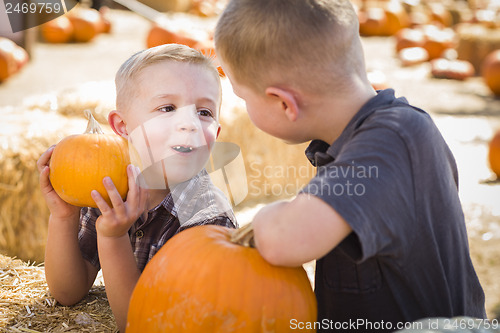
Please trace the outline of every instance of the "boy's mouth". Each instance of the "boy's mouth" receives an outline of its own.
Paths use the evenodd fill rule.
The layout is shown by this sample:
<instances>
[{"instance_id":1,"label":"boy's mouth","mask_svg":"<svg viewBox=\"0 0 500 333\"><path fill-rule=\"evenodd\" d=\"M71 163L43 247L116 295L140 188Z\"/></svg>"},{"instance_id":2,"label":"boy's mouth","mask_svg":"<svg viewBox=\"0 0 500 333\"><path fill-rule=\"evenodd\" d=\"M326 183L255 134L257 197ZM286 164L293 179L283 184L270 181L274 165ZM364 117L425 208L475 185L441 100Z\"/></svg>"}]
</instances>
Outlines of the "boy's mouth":
<instances>
[{"instance_id":1,"label":"boy's mouth","mask_svg":"<svg viewBox=\"0 0 500 333\"><path fill-rule=\"evenodd\" d=\"M192 151L193 151L194 148L190 146L186 146L176 145L178 146L174 146L171 148L178 152L184 153L188 153Z\"/></svg>"}]
</instances>

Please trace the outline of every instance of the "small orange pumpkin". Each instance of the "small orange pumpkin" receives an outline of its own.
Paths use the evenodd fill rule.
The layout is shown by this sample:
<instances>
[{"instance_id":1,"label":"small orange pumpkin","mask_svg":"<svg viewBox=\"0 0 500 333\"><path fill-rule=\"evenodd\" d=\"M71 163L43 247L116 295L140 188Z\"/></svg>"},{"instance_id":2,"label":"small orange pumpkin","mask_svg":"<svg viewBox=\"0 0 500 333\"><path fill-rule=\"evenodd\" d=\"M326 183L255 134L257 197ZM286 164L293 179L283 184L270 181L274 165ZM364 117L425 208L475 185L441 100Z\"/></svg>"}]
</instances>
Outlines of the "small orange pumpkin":
<instances>
[{"instance_id":1,"label":"small orange pumpkin","mask_svg":"<svg viewBox=\"0 0 500 333\"><path fill-rule=\"evenodd\" d=\"M186 45L190 47L194 47L202 40L185 31L179 30L175 30L168 27L164 24L157 24L157 23L152 26L147 35L146 44L148 48L170 43L174 43Z\"/></svg>"},{"instance_id":2,"label":"small orange pumpkin","mask_svg":"<svg viewBox=\"0 0 500 333\"><path fill-rule=\"evenodd\" d=\"M6 38L0 37L0 82L4 81L12 75L18 70L18 66L14 57L14 53L17 46L14 42Z\"/></svg>"},{"instance_id":3,"label":"small orange pumpkin","mask_svg":"<svg viewBox=\"0 0 500 333\"><path fill-rule=\"evenodd\" d=\"M42 36L46 42L51 43L64 43L68 42L72 39L73 35L73 26L70 20L64 15L63 15L45 23L40 27Z\"/></svg>"},{"instance_id":4,"label":"small orange pumpkin","mask_svg":"<svg viewBox=\"0 0 500 333\"><path fill-rule=\"evenodd\" d=\"M404 28L408 28L410 25L410 19L409 15L405 10L399 1L390 1L385 5L384 9L386 17L386 22L385 26L383 30L383 35L391 36L395 34L400 30Z\"/></svg>"},{"instance_id":5,"label":"small orange pumpkin","mask_svg":"<svg viewBox=\"0 0 500 333\"><path fill-rule=\"evenodd\" d=\"M79 42L89 42L104 29L102 25L102 21L100 13L96 10L92 8L76 7L70 13L68 17L72 24L74 29L73 36L74 41Z\"/></svg>"},{"instance_id":6,"label":"small orange pumpkin","mask_svg":"<svg viewBox=\"0 0 500 333\"><path fill-rule=\"evenodd\" d=\"M422 47L425 41L425 36L423 31L419 29L407 28L403 28L397 32L395 36L396 42L396 52L400 52L403 48Z\"/></svg>"},{"instance_id":7,"label":"small orange pumpkin","mask_svg":"<svg viewBox=\"0 0 500 333\"><path fill-rule=\"evenodd\" d=\"M97 190L110 206L110 200L102 181L104 177L109 175L121 196L125 198L128 191L128 181L126 169L129 163L128 141L117 135L104 134L93 117L89 112L89 123L85 133L66 137L57 144L53 152L50 162L50 170L49 177L52 185L57 194L65 201L73 205L83 207L97 207L90 194L92 190Z\"/></svg>"},{"instance_id":8,"label":"small orange pumpkin","mask_svg":"<svg viewBox=\"0 0 500 333\"><path fill-rule=\"evenodd\" d=\"M473 76L475 73L473 65L469 61L463 60L451 60L443 58L436 58L431 61L431 73L433 77L438 78L450 79L459 80L464 80L468 78Z\"/></svg>"},{"instance_id":9,"label":"small orange pumpkin","mask_svg":"<svg viewBox=\"0 0 500 333\"><path fill-rule=\"evenodd\" d=\"M493 51L487 55L483 62L481 66L481 72L483 79L485 83L488 87L496 96L500 96L500 49Z\"/></svg>"},{"instance_id":10,"label":"small orange pumpkin","mask_svg":"<svg viewBox=\"0 0 500 333\"><path fill-rule=\"evenodd\" d=\"M246 231L252 231L245 227L238 230L212 225L195 226L181 232L164 245L148 264L140 277L130 300L127 321L127 333L149 333L170 332L177 333L236 332L240 333L261 332L290 332L290 322L293 318L299 322L315 322L317 313L316 299L306 273L302 267L291 268L273 266L263 259L255 248L240 245L245 243Z\"/></svg>"},{"instance_id":11,"label":"small orange pumpkin","mask_svg":"<svg viewBox=\"0 0 500 333\"><path fill-rule=\"evenodd\" d=\"M380 36L384 34L386 29L387 21L387 17L384 9L377 7L370 7L365 10L361 10L358 12L359 24L359 31L362 36Z\"/></svg>"},{"instance_id":12,"label":"small orange pumpkin","mask_svg":"<svg viewBox=\"0 0 500 333\"><path fill-rule=\"evenodd\" d=\"M488 158L491 170L496 174L496 175L500 180L500 131L497 131L496 133L489 143L489 147Z\"/></svg>"}]
</instances>

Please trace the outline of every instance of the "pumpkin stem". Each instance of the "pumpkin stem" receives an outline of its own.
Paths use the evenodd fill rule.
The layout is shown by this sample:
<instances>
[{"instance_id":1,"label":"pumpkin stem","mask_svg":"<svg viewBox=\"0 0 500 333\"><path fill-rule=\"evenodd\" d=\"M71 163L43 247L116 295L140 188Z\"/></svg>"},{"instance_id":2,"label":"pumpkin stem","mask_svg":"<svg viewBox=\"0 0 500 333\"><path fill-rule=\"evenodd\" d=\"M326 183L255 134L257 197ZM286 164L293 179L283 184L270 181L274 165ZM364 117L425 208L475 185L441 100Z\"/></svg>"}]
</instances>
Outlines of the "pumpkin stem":
<instances>
[{"instance_id":1,"label":"pumpkin stem","mask_svg":"<svg viewBox=\"0 0 500 333\"><path fill-rule=\"evenodd\" d=\"M247 247L255 248L253 225L254 224L250 223L233 231L230 241L236 244L238 244Z\"/></svg>"},{"instance_id":2,"label":"pumpkin stem","mask_svg":"<svg viewBox=\"0 0 500 333\"><path fill-rule=\"evenodd\" d=\"M99 124L95 119L92 114L91 111L87 110L84 111L84 112L89 121L88 122L87 128L84 134L102 134L104 133L101 128Z\"/></svg>"}]
</instances>

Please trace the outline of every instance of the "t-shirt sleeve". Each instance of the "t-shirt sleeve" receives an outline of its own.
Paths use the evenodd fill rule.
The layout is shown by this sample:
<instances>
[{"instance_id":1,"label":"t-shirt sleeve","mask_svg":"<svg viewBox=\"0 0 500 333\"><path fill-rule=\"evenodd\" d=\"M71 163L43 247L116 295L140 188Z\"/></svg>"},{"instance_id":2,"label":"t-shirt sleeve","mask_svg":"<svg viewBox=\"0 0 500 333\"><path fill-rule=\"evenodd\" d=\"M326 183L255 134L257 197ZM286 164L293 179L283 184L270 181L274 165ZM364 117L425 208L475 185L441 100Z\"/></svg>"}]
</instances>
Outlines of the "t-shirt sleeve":
<instances>
[{"instance_id":1,"label":"t-shirt sleeve","mask_svg":"<svg viewBox=\"0 0 500 333\"><path fill-rule=\"evenodd\" d=\"M100 215L99 210L94 208L85 207L81 209L80 218L80 228L78 236L79 244L81 253L83 258L99 269L100 269L100 265L97 246L97 234L95 224L97 219Z\"/></svg>"},{"instance_id":2,"label":"t-shirt sleeve","mask_svg":"<svg viewBox=\"0 0 500 333\"><path fill-rule=\"evenodd\" d=\"M345 252L354 260L360 262L376 254L389 254L394 255L394 251L401 251L396 242L407 242L412 233L411 222L414 218L414 189L410 159L410 155L404 141L399 134L391 129L382 127L375 127L356 131L350 141L345 144L335 160L319 168L317 174L300 193L307 193L317 196L332 207L343 217L353 230L358 242L341 242Z\"/></svg>"}]
</instances>

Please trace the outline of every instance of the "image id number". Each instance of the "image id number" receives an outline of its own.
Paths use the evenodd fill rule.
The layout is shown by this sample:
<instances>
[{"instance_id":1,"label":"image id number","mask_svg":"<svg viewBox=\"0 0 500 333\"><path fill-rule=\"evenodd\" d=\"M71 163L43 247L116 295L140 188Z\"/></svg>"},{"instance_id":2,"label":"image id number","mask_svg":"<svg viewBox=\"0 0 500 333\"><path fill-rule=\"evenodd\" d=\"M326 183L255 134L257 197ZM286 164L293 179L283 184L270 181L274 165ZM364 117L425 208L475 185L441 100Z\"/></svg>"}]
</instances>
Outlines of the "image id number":
<instances>
[{"instance_id":1,"label":"image id number","mask_svg":"<svg viewBox=\"0 0 500 333\"><path fill-rule=\"evenodd\" d=\"M30 14L39 13L48 13L46 14L55 13L61 13L63 10L61 3L41 2L21 3L13 4L5 1L6 14L25 14L32 13Z\"/></svg>"}]
</instances>

